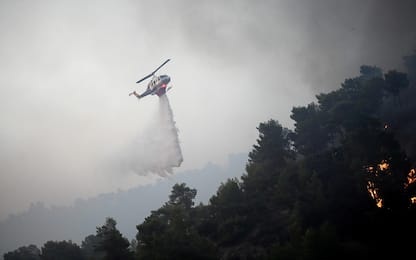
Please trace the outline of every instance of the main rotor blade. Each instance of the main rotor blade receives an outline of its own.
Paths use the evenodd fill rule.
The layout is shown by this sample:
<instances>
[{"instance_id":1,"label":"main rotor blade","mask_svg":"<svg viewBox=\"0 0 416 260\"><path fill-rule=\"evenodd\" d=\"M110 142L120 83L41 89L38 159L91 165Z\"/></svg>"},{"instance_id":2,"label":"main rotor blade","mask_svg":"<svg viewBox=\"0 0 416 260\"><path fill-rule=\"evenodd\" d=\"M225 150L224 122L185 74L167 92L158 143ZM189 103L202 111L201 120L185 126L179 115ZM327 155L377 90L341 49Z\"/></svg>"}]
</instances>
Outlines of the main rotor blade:
<instances>
[{"instance_id":1,"label":"main rotor blade","mask_svg":"<svg viewBox=\"0 0 416 260\"><path fill-rule=\"evenodd\" d=\"M152 73L148 75L136 82L137 83L139 83L154 75L154 73Z\"/></svg>"},{"instance_id":2,"label":"main rotor blade","mask_svg":"<svg viewBox=\"0 0 416 260\"><path fill-rule=\"evenodd\" d=\"M171 60L169 59L166 60L166 61L155 70L151 73L140 80L135 83L139 83L154 75L158 70L168 62Z\"/></svg>"},{"instance_id":3,"label":"main rotor blade","mask_svg":"<svg viewBox=\"0 0 416 260\"><path fill-rule=\"evenodd\" d=\"M151 73L154 74L155 73L163 66L168 62L171 60L169 59L168 59L154 71Z\"/></svg>"}]
</instances>

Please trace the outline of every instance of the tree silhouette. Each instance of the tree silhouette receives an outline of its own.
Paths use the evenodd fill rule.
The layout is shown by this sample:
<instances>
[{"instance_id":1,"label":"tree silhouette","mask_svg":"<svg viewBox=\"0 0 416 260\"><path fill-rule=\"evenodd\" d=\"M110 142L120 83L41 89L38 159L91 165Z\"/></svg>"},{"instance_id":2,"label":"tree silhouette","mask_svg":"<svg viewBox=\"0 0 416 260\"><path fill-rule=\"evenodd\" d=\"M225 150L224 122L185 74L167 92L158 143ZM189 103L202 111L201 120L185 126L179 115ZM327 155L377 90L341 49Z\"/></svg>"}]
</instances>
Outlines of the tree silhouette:
<instances>
[{"instance_id":1,"label":"tree silhouette","mask_svg":"<svg viewBox=\"0 0 416 260\"><path fill-rule=\"evenodd\" d=\"M295 122L293 131L285 128L273 119L260 123L257 128L259 136L248 157L245 172L240 179L229 179L222 183L207 205L201 204L195 206L194 201L197 191L182 183L174 185L167 202L148 216L137 228L136 240L130 244L117 229L115 219L107 218L103 226L97 228L97 233L86 237L81 246L84 258L93 259L131 259L134 253L137 259L365 259L402 258L413 246L411 238L416 229L413 223L416 216L416 156L414 131L416 124L414 117L416 92L414 87L416 54L404 58L409 75L393 70L384 74L379 67L362 65L358 77L346 79L339 89L316 96L317 101L304 106L294 107L290 116ZM75 254L72 259L78 259L79 247L69 242L50 242L42 248L42 255L36 246L23 247L4 255L5 259L36 259L40 257ZM395 101L400 99L400 105Z\"/></svg>"},{"instance_id":2,"label":"tree silhouette","mask_svg":"<svg viewBox=\"0 0 416 260\"><path fill-rule=\"evenodd\" d=\"M101 242L101 239L95 235L91 234L84 238L84 239L81 244L81 249L83 254L86 259L91 260L96 260L103 259L105 255L105 251L99 251L98 247Z\"/></svg>"},{"instance_id":3,"label":"tree silhouette","mask_svg":"<svg viewBox=\"0 0 416 260\"><path fill-rule=\"evenodd\" d=\"M83 255L79 246L71 241L48 241L42 246L42 250L41 259L44 260L81 260L85 259Z\"/></svg>"},{"instance_id":4,"label":"tree silhouette","mask_svg":"<svg viewBox=\"0 0 416 260\"><path fill-rule=\"evenodd\" d=\"M100 227L97 227L96 234L98 240L98 244L95 249L95 251L100 252L104 252L105 254L104 259L113 260L132 259L133 255L129 248L129 241L125 238L124 238L120 232L116 227L116 221L112 218L108 217L104 225Z\"/></svg>"},{"instance_id":5,"label":"tree silhouette","mask_svg":"<svg viewBox=\"0 0 416 260\"><path fill-rule=\"evenodd\" d=\"M152 212L150 216L146 218L144 222L137 226L138 232L136 237L138 244L137 254L139 259L216 259L216 250L214 246L208 239L204 238L200 235L196 226L194 214L196 213L193 207L196 190L188 187L183 183L174 185L168 202L164 206L157 210Z\"/></svg>"},{"instance_id":6,"label":"tree silhouette","mask_svg":"<svg viewBox=\"0 0 416 260\"><path fill-rule=\"evenodd\" d=\"M4 260L39 260L41 252L36 245L31 245L27 246L23 246L13 251L3 254Z\"/></svg>"}]
</instances>

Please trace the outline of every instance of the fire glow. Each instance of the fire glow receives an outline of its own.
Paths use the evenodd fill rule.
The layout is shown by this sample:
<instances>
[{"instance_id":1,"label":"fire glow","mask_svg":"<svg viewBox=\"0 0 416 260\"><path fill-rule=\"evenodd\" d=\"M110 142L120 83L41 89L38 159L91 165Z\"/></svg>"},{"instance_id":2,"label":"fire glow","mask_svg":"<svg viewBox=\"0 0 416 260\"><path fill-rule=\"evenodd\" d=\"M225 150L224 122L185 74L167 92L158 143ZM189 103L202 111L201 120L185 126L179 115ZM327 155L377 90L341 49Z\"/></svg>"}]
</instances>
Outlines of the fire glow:
<instances>
[{"instance_id":1,"label":"fire glow","mask_svg":"<svg viewBox=\"0 0 416 260\"><path fill-rule=\"evenodd\" d=\"M381 174L386 174L391 175L391 172L389 171L390 165L387 160L382 160L379 164L372 166L367 166L366 169L368 173L371 173L375 175L375 176L379 176ZM379 190L376 186L376 184L372 181L368 181L367 184L367 190L372 198L375 200L377 207L382 208L383 206L383 200L379 194ZM416 182L416 171L415 169L411 169L407 175L407 181L404 185L404 189L408 188L409 185ZM416 204L416 197L413 197L410 199L412 204Z\"/></svg>"}]
</instances>

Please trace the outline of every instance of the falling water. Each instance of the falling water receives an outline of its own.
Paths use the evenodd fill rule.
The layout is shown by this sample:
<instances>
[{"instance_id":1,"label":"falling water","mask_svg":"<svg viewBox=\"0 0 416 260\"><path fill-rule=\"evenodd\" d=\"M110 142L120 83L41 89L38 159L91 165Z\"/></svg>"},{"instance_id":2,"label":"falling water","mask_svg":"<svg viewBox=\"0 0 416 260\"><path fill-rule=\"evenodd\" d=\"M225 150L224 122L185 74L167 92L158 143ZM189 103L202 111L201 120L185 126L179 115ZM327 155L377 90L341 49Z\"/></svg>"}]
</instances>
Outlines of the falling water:
<instances>
[{"instance_id":1,"label":"falling water","mask_svg":"<svg viewBox=\"0 0 416 260\"><path fill-rule=\"evenodd\" d=\"M179 141L178 132L173 116L173 112L170 105L167 95L162 95L159 100L160 100L159 113L160 111L160 124L159 122L160 130L162 135L166 135L168 138L164 139L163 148L166 152L165 165L168 168L175 167L179 167L183 160L182 153Z\"/></svg>"},{"instance_id":2,"label":"falling water","mask_svg":"<svg viewBox=\"0 0 416 260\"><path fill-rule=\"evenodd\" d=\"M178 130L175 124L172 110L167 95L164 95L159 98L159 110L154 119L155 120L148 125L146 125L146 129L132 141L127 150L126 150L120 154L121 170L124 172L132 172L141 175L145 175L156 174L163 177L167 176L173 173L173 168L180 166L183 160L178 134Z\"/></svg>"}]
</instances>

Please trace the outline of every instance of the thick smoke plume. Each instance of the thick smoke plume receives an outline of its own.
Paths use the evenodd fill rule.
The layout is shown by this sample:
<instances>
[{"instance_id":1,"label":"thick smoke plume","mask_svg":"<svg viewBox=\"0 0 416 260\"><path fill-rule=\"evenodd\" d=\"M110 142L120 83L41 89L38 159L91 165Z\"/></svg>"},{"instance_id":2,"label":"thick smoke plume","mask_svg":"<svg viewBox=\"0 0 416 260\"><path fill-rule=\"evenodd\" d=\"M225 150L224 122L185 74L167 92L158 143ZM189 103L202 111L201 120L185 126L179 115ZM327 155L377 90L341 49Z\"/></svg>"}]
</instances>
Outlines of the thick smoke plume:
<instances>
[{"instance_id":1,"label":"thick smoke plume","mask_svg":"<svg viewBox=\"0 0 416 260\"><path fill-rule=\"evenodd\" d=\"M173 116L173 113L167 96L165 94L159 98L159 110L155 119L147 128L143 133L136 137L131 146L122 154L121 165L123 171L126 172L144 175L156 174L163 177L173 173L173 168L180 166L183 160L182 153L179 141L178 133Z\"/></svg>"}]
</instances>

